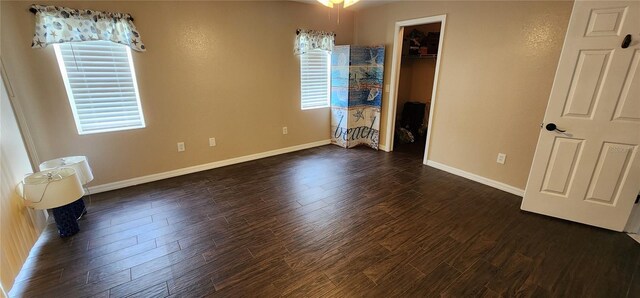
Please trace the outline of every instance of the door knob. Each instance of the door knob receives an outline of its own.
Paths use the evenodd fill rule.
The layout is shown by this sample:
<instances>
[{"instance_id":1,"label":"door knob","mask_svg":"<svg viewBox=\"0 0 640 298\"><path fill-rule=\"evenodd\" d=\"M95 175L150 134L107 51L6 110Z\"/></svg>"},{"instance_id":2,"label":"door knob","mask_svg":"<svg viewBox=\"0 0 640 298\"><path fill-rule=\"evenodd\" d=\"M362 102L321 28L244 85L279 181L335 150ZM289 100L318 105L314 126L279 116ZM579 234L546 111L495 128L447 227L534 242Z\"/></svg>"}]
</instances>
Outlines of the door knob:
<instances>
[{"instance_id":1,"label":"door knob","mask_svg":"<svg viewBox=\"0 0 640 298\"><path fill-rule=\"evenodd\" d=\"M631 34L627 34L624 39L621 46L623 49L628 48L632 40L632 36Z\"/></svg>"},{"instance_id":2,"label":"door knob","mask_svg":"<svg viewBox=\"0 0 640 298\"><path fill-rule=\"evenodd\" d=\"M562 130L557 128L556 124L552 123L548 123L545 127L545 129L549 131L553 131L562 132L562 133L566 132L566 130Z\"/></svg>"}]
</instances>

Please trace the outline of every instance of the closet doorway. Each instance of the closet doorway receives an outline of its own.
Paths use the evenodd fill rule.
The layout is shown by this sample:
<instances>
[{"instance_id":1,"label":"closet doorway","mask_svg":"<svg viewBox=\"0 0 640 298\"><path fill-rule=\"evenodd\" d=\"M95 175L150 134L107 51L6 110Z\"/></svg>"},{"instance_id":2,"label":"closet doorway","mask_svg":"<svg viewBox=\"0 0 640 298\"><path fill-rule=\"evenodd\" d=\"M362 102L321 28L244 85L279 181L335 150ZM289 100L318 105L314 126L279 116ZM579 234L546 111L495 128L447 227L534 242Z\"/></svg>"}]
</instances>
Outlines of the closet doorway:
<instances>
[{"instance_id":1,"label":"closet doorway","mask_svg":"<svg viewBox=\"0 0 640 298\"><path fill-rule=\"evenodd\" d=\"M422 157L423 163L427 161L433 110L435 104L440 55L442 51L442 39L444 31L445 15L397 22L393 50L390 91L387 113L386 142L388 151L403 152Z\"/></svg>"}]
</instances>

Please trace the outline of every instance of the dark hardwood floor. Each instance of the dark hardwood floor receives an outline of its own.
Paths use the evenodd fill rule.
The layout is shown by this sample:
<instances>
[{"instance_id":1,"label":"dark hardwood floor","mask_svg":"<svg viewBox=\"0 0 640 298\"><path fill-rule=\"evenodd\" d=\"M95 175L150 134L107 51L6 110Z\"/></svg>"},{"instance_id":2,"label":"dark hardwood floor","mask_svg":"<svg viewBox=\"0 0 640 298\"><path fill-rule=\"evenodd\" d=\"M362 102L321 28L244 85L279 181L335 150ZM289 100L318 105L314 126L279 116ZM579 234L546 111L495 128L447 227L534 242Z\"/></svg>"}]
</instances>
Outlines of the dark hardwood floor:
<instances>
[{"instance_id":1,"label":"dark hardwood floor","mask_svg":"<svg viewBox=\"0 0 640 298\"><path fill-rule=\"evenodd\" d=\"M81 232L70 239L58 239L54 225L49 225L31 254L11 293L14 297L104 297L295 296L324 297L377 296L429 297L433 296L468 297L473 296L640 297L640 245L626 235L520 211L519 197L422 165L421 157L406 153L387 153L364 149L346 150L332 145L317 148L179 177L96 195L88 202L89 212L81 222Z\"/></svg>"}]
</instances>

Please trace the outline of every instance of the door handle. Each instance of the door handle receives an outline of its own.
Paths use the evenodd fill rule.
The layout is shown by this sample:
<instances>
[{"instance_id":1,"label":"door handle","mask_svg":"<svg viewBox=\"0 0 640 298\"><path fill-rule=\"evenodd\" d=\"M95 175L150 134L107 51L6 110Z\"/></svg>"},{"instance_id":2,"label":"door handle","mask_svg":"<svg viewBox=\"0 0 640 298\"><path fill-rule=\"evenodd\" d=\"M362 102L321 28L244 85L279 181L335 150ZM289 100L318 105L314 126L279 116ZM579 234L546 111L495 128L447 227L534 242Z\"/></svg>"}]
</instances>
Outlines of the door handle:
<instances>
[{"instance_id":1,"label":"door handle","mask_svg":"<svg viewBox=\"0 0 640 298\"><path fill-rule=\"evenodd\" d=\"M621 46L623 49L628 48L632 40L632 36L631 34L627 34L624 39Z\"/></svg>"},{"instance_id":2,"label":"door handle","mask_svg":"<svg viewBox=\"0 0 640 298\"><path fill-rule=\"evenodd\" d=\"M562 130L558 128L557 128L556 124L552 123L548 123L545 127L546 130L551 131L555 131L563 133L567 131L566 130Z\"/></svg>"}]
</instances>

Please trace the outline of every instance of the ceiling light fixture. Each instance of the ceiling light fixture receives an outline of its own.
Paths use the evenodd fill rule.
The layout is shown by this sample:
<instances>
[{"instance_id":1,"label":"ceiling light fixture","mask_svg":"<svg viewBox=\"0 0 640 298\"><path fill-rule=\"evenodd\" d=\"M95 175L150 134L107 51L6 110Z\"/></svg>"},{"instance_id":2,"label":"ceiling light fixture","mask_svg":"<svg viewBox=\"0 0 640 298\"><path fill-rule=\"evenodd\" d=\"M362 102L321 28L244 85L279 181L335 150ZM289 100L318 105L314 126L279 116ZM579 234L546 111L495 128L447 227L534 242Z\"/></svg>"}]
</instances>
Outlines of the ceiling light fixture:
<instances>
[{"instance_id":1,"label":"ceiling light fixture","mask_svg":"<svg viewBox=\"0 0 640 298\"><path fill-rule=\"evenodd\" d=\"M328 8L333 8L335 4L337 8L337 22L339 25L340 21L340 6L337 6L341 3L343 3L343 8L346 8L360 1L361 0L316 0L320 3ZM329 11L329 19L331 19L331 9Z\"/></svg>"},{"instance_id":2,"label":"ceiling light fixture","mask_svg":"<svg viewBox=\"0 0 640 298\"><path fill-rule=\"evenodd\" d=\"M344 8L346 8L360 1L361 0L316 0L325 6L331 8L335 7L333 6L344 2L343 7Z\"/></svg>"}]
</instances>

